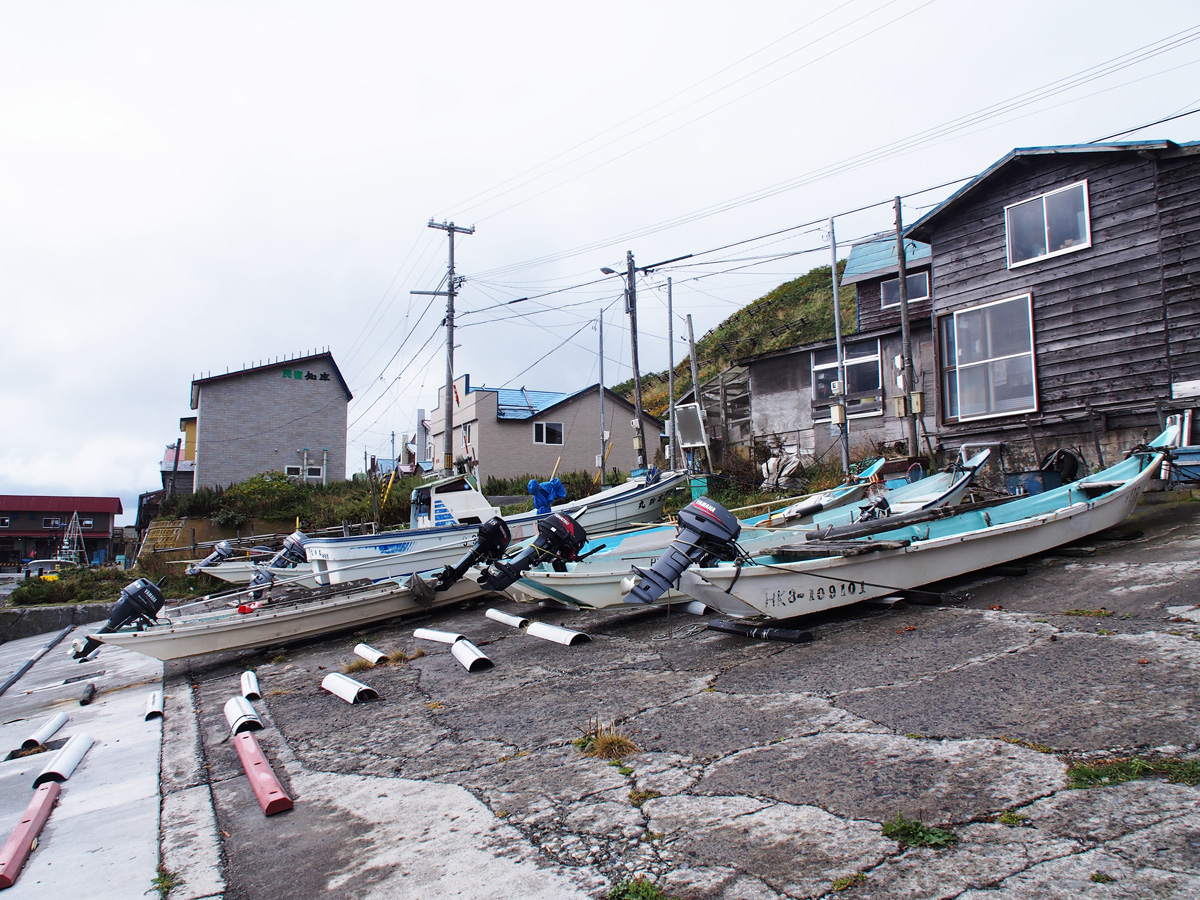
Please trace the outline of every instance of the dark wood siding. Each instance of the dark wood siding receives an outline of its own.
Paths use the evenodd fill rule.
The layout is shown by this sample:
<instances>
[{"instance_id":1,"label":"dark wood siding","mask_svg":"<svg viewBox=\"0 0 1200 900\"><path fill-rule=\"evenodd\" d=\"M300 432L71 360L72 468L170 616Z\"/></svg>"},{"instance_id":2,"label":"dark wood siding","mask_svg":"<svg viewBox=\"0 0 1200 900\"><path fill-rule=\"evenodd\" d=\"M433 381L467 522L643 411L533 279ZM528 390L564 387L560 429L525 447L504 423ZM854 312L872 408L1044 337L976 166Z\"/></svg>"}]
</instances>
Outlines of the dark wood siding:
<instances>
[{"instance_id":1,"label":"dark wood siding","mask_svg":"<svg viewBox=\"0 0 1200 900\"><path fill-rule=\"evenodd\" d=\"M928 236L933 247L935 294L933 308L939 314L1024 294L1032 295L1039 415L1044 421L1085 419L1088 405L1139 427L1156 423L1155 402L1169 400L1171 381L1200 378L1200 353L1195 340L1200 321L1197 299L1200 267L1200 156L1161 160L1131 152L1066 153L1019 157L929 224ZM1093 241L1090 247L1013 269L1007 267L1004 207L1086 179ZM944 427L949 436L994 432L1025 423L1024 416ZM1167 369L1168 322L1173 373Z\"/></svg>"},{"instance_id":2,"label":"dark wood siding","mask_svg":"<svg viewBox=\"0 0 1200 900\"><path fill-rule=\"evenodd\" d=\"M886 277L859 282L854 286L857 290L857 307L859 331L866 331L890 327L899 328L901 319L899 304L883 307L881 300L881 281L899 277L894 274ZM910 324L918 318L928 320L931 312L932 304L930 299L909 303L909 312ZM929 272L929 265L919 265L908 270L908 274L913 275L923 271ZM930 291L932 296L934 290L932 273L930 272Z\"/></svg>"}]
</instances>

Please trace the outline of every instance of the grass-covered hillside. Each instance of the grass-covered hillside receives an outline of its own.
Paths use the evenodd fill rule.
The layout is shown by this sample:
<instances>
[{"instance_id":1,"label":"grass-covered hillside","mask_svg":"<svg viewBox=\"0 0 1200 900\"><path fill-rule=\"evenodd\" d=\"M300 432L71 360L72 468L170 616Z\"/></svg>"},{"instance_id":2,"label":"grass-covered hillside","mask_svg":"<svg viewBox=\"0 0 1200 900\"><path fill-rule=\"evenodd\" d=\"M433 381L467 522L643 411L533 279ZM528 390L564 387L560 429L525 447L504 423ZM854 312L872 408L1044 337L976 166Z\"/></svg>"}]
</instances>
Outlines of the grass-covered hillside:
<instances>
[{"instance_id":1,"label":"grass-covered hillside","mask_svg":"<svg viewBox=\"0 0 1200 900\"><path fill-rule=\"evenodd\" d=\"M738 359L834 337L834 324L830 267L825 265L781 285L732 315L706 335L697 338L697 357L700 382L704 382L718 374ZM655 373L642 373L643 408L652 415L665 419L668 406L667 386L668 376L666 370ZM843 334L852 333L856 328L855 292L852 288L839 290ZM675 394L677 399L691 390L690 360L685 358L675 366ZM610 387L615 392L632 400L634 383L630 380ZM844 264L842 260L839 264L839 278Z\"/></svg>"}]
</instances>

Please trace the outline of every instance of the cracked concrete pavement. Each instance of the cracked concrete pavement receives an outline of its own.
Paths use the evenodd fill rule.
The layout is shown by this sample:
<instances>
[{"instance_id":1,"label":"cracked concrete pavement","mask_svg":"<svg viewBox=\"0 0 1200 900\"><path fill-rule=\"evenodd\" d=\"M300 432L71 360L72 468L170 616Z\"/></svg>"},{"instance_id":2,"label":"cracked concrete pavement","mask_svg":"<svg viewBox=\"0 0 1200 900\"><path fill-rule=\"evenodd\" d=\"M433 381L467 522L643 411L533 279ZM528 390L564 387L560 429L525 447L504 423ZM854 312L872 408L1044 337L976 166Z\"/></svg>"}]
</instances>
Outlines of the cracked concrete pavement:
<instances>
[{"instance_id":1,"label":"cracked concrete pavement","mask_svg":"<svg viewBox=\"0 0 1200 900\"><path fill-rule=\"evenodd\" d=\"M754 641L702 629L704 619L654 609L588 613L535 609L497 596L425 617L288 648L168 665L169 735L163 745L164 862L185 878L172 900L288 898L601 897L625 879L645 875L671 896L710 900L771 900L833 896L835 880L851 883L840 898L1200 897L1200 788L1149 777L1110 788L1068 789L1070 761L1146 753L1194 760L1200 753L1200 562L1200 502L1144 506L1120 532L948 585L938 600L919 594L891 607L853 607L803 621L816 640L798 645ZM259 739L297 805L292 811L264 819L237 761L221 709L246 669L255 669L263 693ZM359 640L384 651L425 649L422 657L354 674L381 698L352 706L319 688L322 677L351 661ZM573 647L540 641L483 617L490 606L587 631L593 641ZM413 640L414 627L434 627L466 634L496 663L494 668L469 675L443 645ZM905 847L881 833L897 814L954 831L959 841L947 849ZM612 723L638 746L618 763L586 756L572 742L596 722ZM218 842L199 840L208 802L215 811Z\"/></svg>"}]
</instances>

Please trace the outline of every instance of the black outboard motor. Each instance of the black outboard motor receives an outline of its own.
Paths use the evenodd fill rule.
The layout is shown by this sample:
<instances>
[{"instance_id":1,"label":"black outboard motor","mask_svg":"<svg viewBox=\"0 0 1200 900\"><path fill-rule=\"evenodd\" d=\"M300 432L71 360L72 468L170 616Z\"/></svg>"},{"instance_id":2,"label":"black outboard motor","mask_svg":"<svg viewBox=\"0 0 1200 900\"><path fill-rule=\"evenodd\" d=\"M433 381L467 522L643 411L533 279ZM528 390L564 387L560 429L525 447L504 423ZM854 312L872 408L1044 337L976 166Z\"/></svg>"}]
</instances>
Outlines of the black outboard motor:
<instances>
[{"instance_id":1,"label":"black outboard motor","mask_svg":"<svg viewBox=\"0 0 1200 900\"><path fill-rule=\"evenodd\" d=\"M462 578L470 567L484 561L490 564L500 559L508 547L511 540L511 534L508 524L497 515L480 525L474 545L460 561L452 566L448 565L437 575L432 587L434 591L444 591ZM430 585L414 575L413 581L419 581L425 588ZM419 587L414 593L420 592Z\"/></svg>"},{"instance_id":2,"label":"black outboard motor","mask_svg":"<svg viewBox=\"0 0 1200 900\"><path fill-rule=\"evenodd\" d=\"M156 584L144 578L139 578L122 589L120 596L106 624L97 630L96 634L110 633L132 624L141 627L152 626L165 601L164 595ZM102 643L89 635L85 640L76 639L72 644L72 658L82 662L98 649Z\"/></svg>"},{"instance_id":3,"label":"black outboard motor","mask_svg":"<svg viewBox=\"0 0 1200 900\"><path fill-rule=\"evenodd\" d=\"M188 566L185 571L188 576L193 576L200 573L203 569L217 566L230 558L233 554L233 549L229 541L223 540L214 545L212 553L198 563Z\"/></svg>"},{"instance_id":4,"label":"black outboard motor","mask_svg":"<svg viewBox=\"0 0 1200 900\"><path fill-rule=\"evenodd\" d=\"M520 578L522 572L532 566L549 560L556 571L566 571L566 563L578 560L578 553L587 542L587 535L582 526L570 516L562 513L553 513L537 522L538 538L511 560L495 562L494 567L485 568L477 581L481 586L494 591L502 591Z\"/></svg>"},{"instance_id":5,"label":"black outboard motor","mask_svg":"<svg viewBox=\"0 0 1200 900\"><path fill-rule=\"evenodd\" d=\"M707 497L701 497L679 511L678 518L678 533L664 554L648 569L633 566L633 571L643 579L625 598L626 604L652 604L677 581L684 570L693 565L703 565L716 560L731 560L737 558L738 552L735 542L741 531L741 522L720 505Z\"/></svg>"},{"instance_id":6,"label":"black outboard motor","mask_svg":"<svg viewBox=\"0 0 1200 900\"><path fill-rule=\"evenodd\" d=\"M294 567L306 561L306 553L304 548L307 538L302 532L296 531L284 539L281 549L264 565L256 566L256 571L250 583L251 592L250 596L253 601L261 598L261 590L252 590L267 587L273 584L276 576L270 569L277 568Z\"/></svg>"}]
</instances>

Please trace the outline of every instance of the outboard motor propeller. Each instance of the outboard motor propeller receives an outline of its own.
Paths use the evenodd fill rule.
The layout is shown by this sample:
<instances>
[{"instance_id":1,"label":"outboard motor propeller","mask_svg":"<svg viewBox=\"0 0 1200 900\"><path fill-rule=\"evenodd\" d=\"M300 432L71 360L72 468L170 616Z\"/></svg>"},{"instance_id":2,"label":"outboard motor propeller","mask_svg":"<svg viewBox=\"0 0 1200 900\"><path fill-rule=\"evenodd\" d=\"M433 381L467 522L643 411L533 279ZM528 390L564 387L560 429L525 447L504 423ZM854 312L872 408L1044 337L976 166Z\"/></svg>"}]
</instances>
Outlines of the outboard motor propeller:
<instances>
[{"instance_id":1,"label":"outboard motor propeller","mask_svg":"<svg viewBox=\"0 0 1200 900\"><path fill-rule=\"evenodd\" d=\"M479 527L474 545L455 565L446 565L431 583L414 574L406 583L415 601L424 606L431 605L436 592L447 590L464 576L468 569L483 560L491 563L502 557L512 539L508 524L501 518L497 516L486 521Z\"/></svg>"},{"instance_id":2,"label":"outboard motor propeller","mask_svg":"<svg viewBox=\"0 0 1200 900\"><path fill-rule=\"evenodd\" d=\"M188 576L193 576L200 573L203 569L217 566L230 558L233 554L233 548L228 540L223 540L214 545L212 553L198 563L188 566L185 571Z\"/></svg>"},{"instance_id":3,"label":"outboard motor propeller","mask_svg":"<svg viewBox=\"0 0 1200 900\"><path fill-rule=\"evenodd\" d=\"M111 633L131 624L141 627L152 626L165 601L164 595L157 585L145 578L140 578L123 588L108 621L95 634ZM72 658L82 662L98 649L102 643L93 636L89 636L84 640L77 639L72 642Z\"/></svg>"},{"instance_id":4,"label":"outboard motor propeller","mask_svg":"<svg viewBox=\"0 0 1200 900\"><path fill-rule=\"evenodd\" d=\"M567 562L576 561L580 550L587 542L587 536L583 527L572 517L563 513L554 513L537 522L538 538L511 560L495 562L494 567L485 568L478 579L480 585L492 591L502 591L520 578L522 572L532 566L547 561L551 562L556 571L565 571Z\"/></svg>"},{"instance_id":5,"label":"outboard motor propeller","mask_svg":"<svg viewBox=\"0 0 1200 900\"><path fill-rule=\"evenodd\" d=\"M251 591L250 596L252 600L258 600L261 596L261 590L255 590L273 585L276 575L269 569L287 567L294 567L307 560L304 546L308 538L301 531L296 531L284 539L281 549L264 565L258 565L250 584Z\"/></svg>"},{"instance_id":6,"label":"outboard motor propeller","mask_svg":"<svg viewBox=\"0 0 1200 900\"><path fill-rule=\"evenodd\" d=\"M679 511L678 518L678 533L664 554L648 570L634 566L633 571L643 579L626 595L625 602L632 604L651 604L676 583L684 570L693 565L703 565L716 560L733 560L739 553L735 543L741 529L740 521L719 504L706 497L701 497Z\"/></svg>"}]
</instances>

